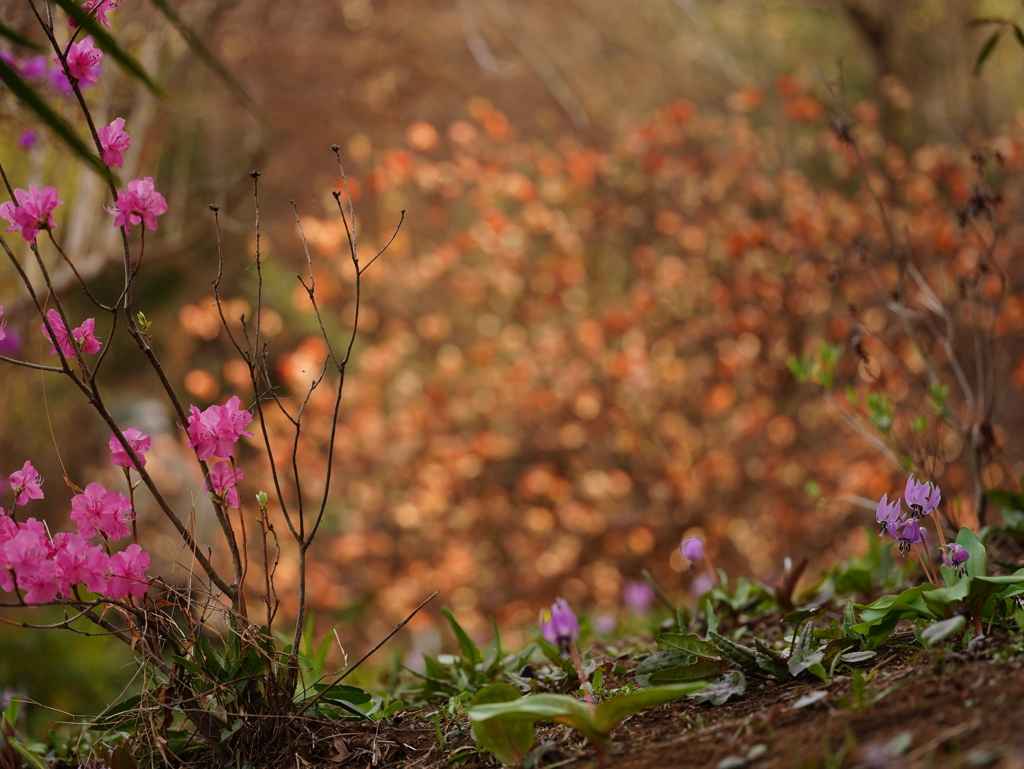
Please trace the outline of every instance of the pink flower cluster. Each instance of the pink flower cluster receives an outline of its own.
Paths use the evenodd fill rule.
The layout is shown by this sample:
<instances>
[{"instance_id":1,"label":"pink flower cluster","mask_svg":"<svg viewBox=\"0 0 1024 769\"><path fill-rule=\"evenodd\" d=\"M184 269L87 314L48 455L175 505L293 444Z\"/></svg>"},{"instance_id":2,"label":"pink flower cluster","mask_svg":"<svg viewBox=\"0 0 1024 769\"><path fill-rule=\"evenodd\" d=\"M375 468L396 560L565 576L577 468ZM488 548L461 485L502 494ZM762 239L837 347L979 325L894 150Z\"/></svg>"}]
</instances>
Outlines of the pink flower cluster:
<instances>
[{"instance_id":1,"label":"pink flower cluster","mask_svg":"<svg viewBox=\"0 0 1024 769\"><path fill-rule=\"evenodd\" d=\"M109 29L113 28L106 14L122 5L123 0L90 0L82 4L82 9L87 12L91 12L95 8L94 16L95 20ZM69 17L68 22L69 27L74 29L78 27L77 23L73 18Z\"/></svg>"},{"instance_id":2,"label":"pink flower cluster","mask_svg":"<svg viewBox=\"0 0 1024 769\"><path fill-rule=\"evenodd\" d=\"M234 445L241 436L252 437L252 433L245 429L252 420L251 412L239 408L241 399L234 395L223 405L213 405L202 411L191 404L187 430L190 447L196 449L198 458L203 461L216 457L227 460L233 456Z\"/></svg>"},{"instance_id":3,"label":"pink flower cluster","mask_svg":"<svg viewBox=\"0 0 1024 769\"><path fill-rule=\"evenodd\" d=\"M128 428L123 431L125 439L138 456L144 467L146 463L145 453L151 448L151 437L134 428ZM134 463L116 436L111 436L108 444L112 454L112 459L114 464L121 467L139 469Z\"/></svg>"},{"instance_id":4,"label":"pink flower cluster","mask_svg":"<svg viewBox=\"0 0 1024 769\"><path fill-rule=\"evenodd\" d=\"M71 335L76 341L77 347L87 354L96 354L101 348L100 340L95 335L95 318L89 318L69 335L59 313L52 309L47 312L47 318L56 338L56 345L52 339L45 323L41 324L42 331L44 338L51 342L51 357L57 354L57 344L66 358L77 358L76 344L71 343Z\"/></svg>"},{"instance_id":5,"label":"pink flower cluster","mask_svg":"<svg viewBox=\"0 0 1024 769\"><path fill-rule=\"evenodd\" d=\"M129 500L120 494L107 491L100 483L93 483L72 499L71 519L77 524L78 533L61 532L50 538L44 524L33 517L19 524L0 507L0 589L9 592L16 588L25 591L24 600L30 604L51 602L59 596L72 598L74 586L83 584L90 592L113 599L144 595L148 585L145 572L150 567L150 557L136 544L129 545L125 550L111 555L104 547L88 540L100 534L104 540L118 540L130 533L128 527L135 515ZM43 499L39 474L28 460L21 470L11 474L9 481L16 498L15 505L24 505L31 499Z\"/></svg>"},{"instance_id":6,"label":"pink flower cluster","mask_svg":"<svg viewBox=\"0 0 1024 769\"><path fill-rule=\"evenodd\" d=\"M95 83L99 81L99 66L103 57L103 52L95 48L95 44L92 36L87 36L83 40L71 44L66 56L67 70L65 74L78 80ZM60 69L61 65L60 58L55 54L53 59Z\"/></svg>"},{"instance_id":7,"label":"pink flower cluster","mask_svg":"<svg viewBox=\"0 0 1024 769\"><path fill-rule=\"evenodd\" d=\"M39 231L53 229L56 225L52 215L53 210L64 202L57 199L57 190L51 186L39 189L30 184L29 192L19 188L13 190L17 203L7 202L0 204L0 215L11 223L6 232L21 231L24 241L33 242L36 238Z\"/></svg>"},{"instance_id":8,"label":"pink flower cluster","mask_svg":"<svg viewBox=\"0 0 1024 769\"><path fill-rule=\"evenodd\" d=\"M3 317L3 306L0 306L0 342L6 338L6 333L5 329L6 325L6 321Z\"/></svg>"},{"instance_id":9,"label":"pink flower cluster","mask_svg":"<svg viewBox=\"0 0 1024 769\"><path fill-rule=\"evenodd\" d=\"M122 118L116 118L107 126L100 127L97 132L102 148L102 153L101 157L104 164L110 167L122 168L123 162L122 154L131 146L131 139L129 133L123 130L126 121Z\"/></svg>"},{"instance_id":10,"label":"pink flower cluster","mask_svg":"<svg viewBox=\"0 0 1024 769\"><path fill-rule=\"evenodd\" d=\"M213 490L213 498L223 506L239 509L237 482L244 478L244 471L240 469L234 469L226 462L216 462L210 469L210 479Z\"/></svg>"},{"instance_id":11,"label":"pink flower cluster","mask_svg":"<svg viewBox=\"0 0 1024 769\"><path fill-rule=\"evenodd\" d=\"M156 217L165 213L169 209L163 195L156 191L151 176L129 181L127 190L119 190L115 206L105 209L115 216L114 226L125 227L126 232L130 233L132 225L144 223L147 228L154 231L158 229Z\"/></svg>"}]
</instances>

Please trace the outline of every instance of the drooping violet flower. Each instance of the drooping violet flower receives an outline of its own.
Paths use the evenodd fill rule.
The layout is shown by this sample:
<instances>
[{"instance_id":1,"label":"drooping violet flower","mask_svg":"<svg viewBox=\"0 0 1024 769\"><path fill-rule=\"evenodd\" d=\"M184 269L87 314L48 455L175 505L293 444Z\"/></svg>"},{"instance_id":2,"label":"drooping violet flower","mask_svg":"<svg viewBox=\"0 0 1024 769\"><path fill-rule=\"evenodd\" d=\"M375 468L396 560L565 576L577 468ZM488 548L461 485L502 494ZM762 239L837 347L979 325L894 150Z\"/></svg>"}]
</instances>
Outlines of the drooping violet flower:
<instances>
[{"instance_id":1,"label":"drooping violet flower","mask_svg":"<svg viewBox=\"0 0 1024 769\"><path fill-rule=\"evenodd\" d=\"M123 431L123 436L138 456L142 465L146 465L145 453L149 451L151 444L151 437L134 428L128 428ZM112 435L109 440L108 445L112 453L112 460L115 465L128 468L139 469L121 444L116 435Z\"/></svg>"},{"instance_id":2,"label":"drooping violet flower","mask_svg":"<svg viewBox=\"0 0 1024 769\"><path fill-rule=\"evenodd\" d=\"M122 154L131 146L131 139L129 133L123 130L125 123L124 118L116 118L107 126L100 127L97 132L102 148L101 158L104 164L110 167L122 168L123 162Z\"/></svg>"},{"instance_id":3,"label":"drooping violet flower","mask_svg":"<svg viewBox=\"0 0 1024 769\"><path fill-rule=\"evenodd\" d=\"M701 537L693 536L682 539L680 546L680 552L684 558L691 562L691 565L704 559L704 542Z\"/></svg>"},{"instance_id":4,"label":"drooping violet flower","mask_svg":"<svg viewBox=\"0 0 1024 769\"><path fill-rule=\"evenodd\" d=\"M72 511L70 517L77 525L79 534L87 539L94 537L98 532L115 541L131 534L128 525L135 519L135 514L128 499L119 493L107 491L103 485L97 482L89 483L83 493L75 495L71 502Z\"/></svg>"},{"instance_id":5,"label":"drooping violet flower","mask_svg":"<svg viewBox=\"0 0 1024 769\"><path fill-rule=\"evenodd\" d=\"M21 470L15 472L10 475L9 481L16 498L15 502L16 506L24 506L31 499L44 499L44 494L41 488L43 479L32 465L30 461L26 461Z\"/></svg>"},{"instance_id":6,"label":"drooping violet flower","mask_svg":"<svg viewBox=\"0 0 1024 769\"><path fill-rule=\"evenodd\" d=\"M964 547L954 542L947 544L947 550L942 555L942 561L945 566L955 569L961 577L966 576L966 563L969 559L970 555Z\"/></svg>"},{"instance_id":7,"label":"drooping violet flower","mask_svg":"<svg viewBox=\"0 0 1024 769\"><path fill-rule=\"evenodd\" d=\"M82 40L71 44L66 57L67 67L67 74L78 80L94 83L99 81L99 73L97 69L103 57L103 52L95 48L93 37L89 35ZM61 67L60 59L55 53L53 57L54 63Z\"/></svg>"},{"instance_id":8,"label":"drooping violet flower","mask_svg":"<svg viewBox=\"0 0 1024 769\"><path fill-rule=\"evenodd\" d=\"M558 647L563 657L569 656L571 652L571 646L578 640L580 631L578 620L568 603L562 598L557 598L549 610L541 610L540 621L540 627L543 638L549 643Z\"/></svg>"},{"instance_id":9,"label":"drooping violet flower","mask_svg":"<svg viewBox=\"0 0 1024 769\"><path fill-rule=\"evenodd\" d=\"M651 586L644 580L630 580L624 583L622 590L622 600L625 605L638 615L645 615L650 609L655 597Z\"/></svg>"},{"instance_id":10,"label":"drooping violet flower","mask_svg":"<svg viewBox=\"0 0 1024 769\"><path fill-rule=\"evenodd\" d=\"M694 576L690 583L689 590L690 594L696 598L700 598L710 592L714 586L714 581L710 574L702 570Z\"/></svg>"},{"instance_id":11,"label":"drooping violet flower","mask_svg":"<svg viewBox=\"0 0 1024 769\"><path fill-rule=\"evenodd\" d=\"M244 478L244 471L240 469L232 469L227 462L218 462L210 467L210 479L213 490L213 495L218 502L226 507L239 508L239 501L236 483Z\"/></svg>"},{"instance_id":12,"label":"drooping violet flower","mask_svg":"<svg viewBox=\"0 0 1024 769\"><path fill-rule=\"evenodd\" d=\"M17 204L10 202L0 203L0 215L11 223L6 232L21 231L23 237L26 242L34 242L39 231L52 229L57 226L52 215L53 210L64 202L57 199L57 190L51 186L39 189L30 184L29 191L17 188L14 193Z\"/></svg>"},{"instance_id":13,"label":"drooping violet flower","mask_svg":"<svg viewBox=\"0 0 1024 769\"><path fill-rule=\"evenodd\" d=\"M95 20L109 29L113 27L107 17L107 13L117 8L122 4L123 0L89 0L82 4L82 10L89 12L96 8L94 15ZM76 29L78 25L74 18L69 16L68 21L69 28Z\"/></svg>"},{"instance_id":14,"label":"drooping violet flower","mask_svg":"<svg viewBox=\"0 0 1024 769\"><path fill-rule=\"evenodd\" d=\"M912 545L923 543L928 532L921 528L916 518L911 518L896 525L899 530L899 536L898 536L900 555L905 556L910 550Z\"/></svg>"},{"instance_id":15,"label":"drooping violet flower","mask_svg":"<svg viewBox=\"0 0 1024 769\"><path fill-rule=\"evenodd\" d=\"M908 479L904 495L905 500L913 518L918 519L935 511L941 501L941 492L938 486L926 482L922 483L915 480L912 474Z\"/></svg>"},{"instance_id":16,"label":"drooping violet flower","mask_svg":"<svg viewBox=\"0 0 1024 769\"><path fill-rule=\"evenodd\" d=\"M51 356L57 355L57 344L66 358L73 358L77 357L76 345L72 344L65 326L59 313L52 309L47 312L47 317L56 339L56 346L44 322L41 326L43 337L51 342ZM95 318L89 318L80 326L73 330L72 335L83 352L87 354L96 354L101 348L100 340L95 335Z\"/></svg>"},{"instance_id":17,"label":"drooping violet flower","mask_svg":"<svg viewBox=\"0 0 1024 769\"><path fill-rule=\"evenodd\" d=\"M116 227L125 227L126 232L130 233L132 225L144 223L147 228L154 231L158 229L156 217L165 213L168 209L167 203L161 194L155 190L152 177L130 180L126 190L120 190L114 206L105 208L108 212L115 215L114 223Z\"/></svg>"},{"instance_id":18,"label":"drooping violet flower","mask_svg":"<svg viewBox=\"0 0 1024 769\"><path fill-rule=\"evenodd\" d=\"M895 499L892 503L888 503L887 494L884 493L876 509L876 521L880 526L880 537L889 534L894 537L896 537L895 528L900 521L901 512L901 503L899 498Z\"/></svg>"},{"instance_id":19,"label":"drooping violet flower","mask_svg":"<svg viewBox=\"0 0 1024 769\"><path fill-rule=\"evenodd\" d=\"M130 595L141 597L147 591L148 581L145 576L145 571L150 567L150 556L142 550L138 544L132 544L127 547L125 551L114 554L110 559L109 568L110 577L103 593L106 597L114 599L122 599Z\"/></svg>"},{"instance_id":20,"label":"drooping violet flower","mask_svg":"<svg viewBox=\"0 0 1024 769\"><path fill-rule=\"evenodd\" d=\"M30 129L26 129L20 134L18 141L18 145L21 149L28 150L35 146L37 142L37 135Z\"/></svg>"}]
</instances>

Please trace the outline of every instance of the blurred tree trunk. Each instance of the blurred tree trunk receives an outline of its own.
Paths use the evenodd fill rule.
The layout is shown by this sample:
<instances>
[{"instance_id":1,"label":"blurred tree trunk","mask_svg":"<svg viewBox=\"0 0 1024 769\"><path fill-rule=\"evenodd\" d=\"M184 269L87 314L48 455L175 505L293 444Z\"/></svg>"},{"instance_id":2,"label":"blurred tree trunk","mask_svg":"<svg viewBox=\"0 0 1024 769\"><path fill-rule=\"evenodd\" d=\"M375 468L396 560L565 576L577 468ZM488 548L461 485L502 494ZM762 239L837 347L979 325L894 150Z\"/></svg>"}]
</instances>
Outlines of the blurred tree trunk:
<instances>
[{"instance_id":1,"label":"blurred tree trunk","mask_svg":"<svg viewBox=\"0 0 1024 769\"><path fill-rule=\"evenodd\" d=\"M977 45L968 22L976 13L976 2L959 0L835 0L848 21L857 31L869 54L883 111L883 123L887 134L905 144L931 136L949 140L961 138L969 127L990 128L991 117L984 97L982 82L972 74Z\"/></svg>"}]
</instances>

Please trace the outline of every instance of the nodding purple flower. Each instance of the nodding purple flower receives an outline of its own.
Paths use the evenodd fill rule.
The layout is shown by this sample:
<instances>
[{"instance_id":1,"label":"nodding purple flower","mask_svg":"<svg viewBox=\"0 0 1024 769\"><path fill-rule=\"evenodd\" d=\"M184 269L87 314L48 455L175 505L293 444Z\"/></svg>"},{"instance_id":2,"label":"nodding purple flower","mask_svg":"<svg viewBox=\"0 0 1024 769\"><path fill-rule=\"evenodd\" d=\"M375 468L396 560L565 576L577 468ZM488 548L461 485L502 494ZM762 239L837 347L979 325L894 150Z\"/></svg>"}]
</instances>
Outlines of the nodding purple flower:
<instances>
[{"instance_id":1,"label":"nodding purple flower","mask_svg":"<svg viewBox=\"0 0 1024 769\"><path fill-rule=\"evenodd\" d=\"M938 486L930 483L916 481L912 474L908 479L905 491L904 498L913 518L918 519L935 511L941 501L941 492Z\"/></svg>"},{"instance_id":2,"label":"nodding purple flower","mask_svg":"<svg viewBox=\"0 0 1024 769\"><path fill-rule=\"evenodd\" d=\"M898 538L901 557L906 555L913 544L923 543L926 533L920 526L916 518L911 518L905 521L899 522L895 525L899 530L899 534Z\"/></svg>"},{"instance_id":3,"label":"nodding purple flower","mask_svg":"<svg viewBox=\"0 0 1024 769\"><path fill-rule=\"evenodd\" d=\"M690 561L691 565L704 559L704 542L700 537L692 536L683 539L680 545L680 551L683 557Z\"/></svg>"},{"instance_id":4,"label":"nodding purple flower","mask_svg":"<svg viewBox=\"0 0 1024 769\"><path fill-rule=\"evenodd\" d=\"M883 536L889 534L895 537L895 532L896 526L900 523L901 509L901 501L897 498L892 503L888 503L887 494L884 493L876 509L876 522L881 526L879 536Z\"/></svg>"},{"instance_id":5,"label":"nodding purple flower","mask_svg":"<svg viewBox=\"0 0 1024 769\"><path fill-rule=\"evenodd\" d=\"M970 555L964 547L956 543L947 543L947 551L942 554L942 561L945 566L955 569L961 577L966 576L966 561L969 560Z\"/></svg>"},{"instance_id":6,"label":"nodding purple flower","mask_svg":"<svg viewBox=\"0 0 1024 769\"><path fill-rule=\"evenodd\" d=\"M651 587L646 581L642 580L629 580L623 585L622 594L622 598L625 605L638 615L644 615L649 611L654 599L654 593Z\"/></svg>"},{"instance_id":7,"label":"nodding purple flower","mask_svg":"<svg viewBox=\"0 0 1024 769\"><path fill-rule=\"evenodd\" d=\"M541 610L540 625L542 635L551 645L557 645L563 657L569 656L572 644L578 640L580 631L578 621L570 606L565 599L558 597L549 610Z\"/></svg>"}]
</instances>

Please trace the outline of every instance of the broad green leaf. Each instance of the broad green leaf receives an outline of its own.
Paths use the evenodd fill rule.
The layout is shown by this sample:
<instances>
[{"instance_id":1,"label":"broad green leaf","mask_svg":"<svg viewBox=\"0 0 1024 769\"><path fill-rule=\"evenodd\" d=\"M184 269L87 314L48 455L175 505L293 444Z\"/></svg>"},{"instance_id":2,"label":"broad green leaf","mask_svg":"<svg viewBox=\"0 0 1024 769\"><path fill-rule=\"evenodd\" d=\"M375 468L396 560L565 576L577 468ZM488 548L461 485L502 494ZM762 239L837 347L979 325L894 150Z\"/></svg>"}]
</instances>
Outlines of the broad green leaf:
<instances>
[{"instance_id":1,"label":"broad green leaf","mask_svg":"<svg viewBox=\"0 0 1024 769\"><path fill-rule=\"evenodd\" d=\"M657 685L670 684L686 681L716 677L728 672L731 666L729 660L701 658L695 663L660 670L651 674L649 678L650 683Z\"/></svg>"},{"instance_id":2,"label":"broad green leaf","mask_svg":"<svg viewBox=\"0 0 1024 769\"><path fill-rule=\"evenodd\" d=\"M15 30L0 22L0 36L9 39L14 43L41 52L45 50L43 46L26 37Z\"/></svg>"},{"instance_id":3,"label":"broad green leaf","mask_svg":"<svg viewBox=\"0 0 1024 769\"><path fill-rule=\"evenodd\" d=\"M445 617L450 625L458 641L463 659L470 667L472 667L482 662L482 655L475 643L470 638L461 627L455 619L451 611L446 607L442 607L441 612Z\"/></svg>"},{"instance_id":4,"label":"broad green leaf","mask_svg":"<svg viewBox=\"0 0 1024 769\"><path fill-rule=\"evenodd\" d=\"M316 684L312 688L318 693L325 692L322 696L324 700L335 702L345 702L358 705L372 701L372 696L360 688L339 683L332 684L334 685Z\"/></svg>"},{"instance_id":5,"label":"broad green leaf","mask_svg":"<svg viewBox=\"0 0 1024 769\"><path fill-rule=\"evenodd\" d=\"M141 82L156 96L164 98L165 94L158 84L152 80L138 61L122 48L112 35L89 13L79 6L77 0L52 0L58 5L81 27L90 35L94 37L96 43L130 75Z\"/></svg>"},{"instance_id":6,"label":"broad green leaf","mask_svg":"<svg viewBox=\"0 0 1024 769\"><path fill-rule=\"evenodd\" d=\"M655 640L661 650L678 650L702 657L719 658L718 648L713 644L702 640L696 635L692 634L686 635L670 633L656 635Z\"/></svg>"},{"instance_id":7,"label":"broad green leaf","mask_svg":"<svg viewBox=\"0 0 1024 769\"><path fill-rule=\"evenodd\" d=\"M962 631L967 623L966 618L962 615L958 615L951 618L937 622L922 631L921 635L921 639L925 646L929 648L951 636Z\"/></svg>"},{"instance_id":8,"label":"broad green leaf","mask_svg":"<svg viewBox=\"0 0 1024 769\"><path fill-rule=\"evenodd\" d=\"M21 743L8 737L6 743L14 749L29 765L33 769L48 769L47 765L40 755L33 751Z\"/></svg>"},{"instance_id":9,"label":"broad green leaf","mask_svg":"<svg viewBox=\"0 0 1024 769\"><path fill-rule=\"evenodd\" d=\"M658 687L610 698L595 707L594 723L599 732L609 734L623 718L640 712L644 710L697 692L705 688L706 682L693 681L685 683Z\"/></svg>"},{"instance_id":10,"label":"broad green leaf","mask_svg":"<svg viewBox=\"0 0 1024 769\"><path fill-rule=\"evenodd\" d=\"M731 660L740 666L746 669L755 669L758 667L756 657L754 651L723 636L716 632L709 631L709 636L721 653L722 656Z\"/></svg>"},{"instance_id":11,"label":"broad green leaf","mask_svg":"<svg viewBox=\"0 0 1024 769\"><path fill-rule=\"evenodd\" d=\"M993 489L986 493L987 498L998 506L1004 511L1008 510L1024 512L1024 492L1017 492L1005 489Z\"/></svg>"},{"instance_id":12,"label":"broad green leaf","mask_svg":"<svg viewBox=\"0 0 1024 769\"><path fill-rule=\"evenodd\" d=\"M1002 32L1001 28L990 36L980 50L976 60L973 72L974 76L980 76L984 63L991 54L998 42Z\"/></svg>"},{"instance_id":13,"label":"broad green leaf","mask_svg":"<svg viewBox=\"0 0 1024 769\"><path fill-rule=\"evenodd\" d=\"M471 733L478 745L494 754L502 764L513 765L519 764L536 742L534 726L531 722L497 718L485 721L471 723ZM522 696L516 687L506 683L496 683L484 687L478 691L472 700L471 705L476 706L491 703L509 702L517 700Z\"/></svg>"},{"instance_id":14,"label":"broad green leaf","mask_svg":"<svg viewBox=\"0 0 1024 769\"><path fill-rule=\"evenodd\" d=\"M209 49L192 29L178 14L173 4L167 0L150 0L154 6L158 9L178 32L195 54L216 74L220 77L240 102L254 113L258 111L256 103L227 68Z\"/></svg>"},{"instance_id":15,"label":"broad green leaf","mask_svg":"<svg viewBox=\"0 0 1024 769\"><path fill-rule=\"evenodd\" d=\"M721 705L732 696L742 696L746 690L746 680L741 671L732 671L717 681L707 685L704 689L688 696L698 702L708 702L717 706Z\"/></svg>"},{"instance_id":16,"label":"broad green leaf","mask_svg":"<svg viewBox=\"0 0 1024 769\"><path fill-rule=\"evenodd\" d=\"M37 116L78 158L108 181L114 179L111 170L101 162L99 156L92 151L70 125L50 107L50 105L5 62L0 58L0 79L23 105Z\"/></svg>"},{"instance_id":17,"label":"broad green leaf","mask_svg":"<svg viewBox=\"0 0 1024 769\"><path fill-rule=\"evenodd\" d=\"M659 671L692 664L698 659L695 655L677 650L665 650L657 653L641 661L637 667L635 673L637 684L647 689L651 684L651 676Z\"/></svg>"}]
</instances>

